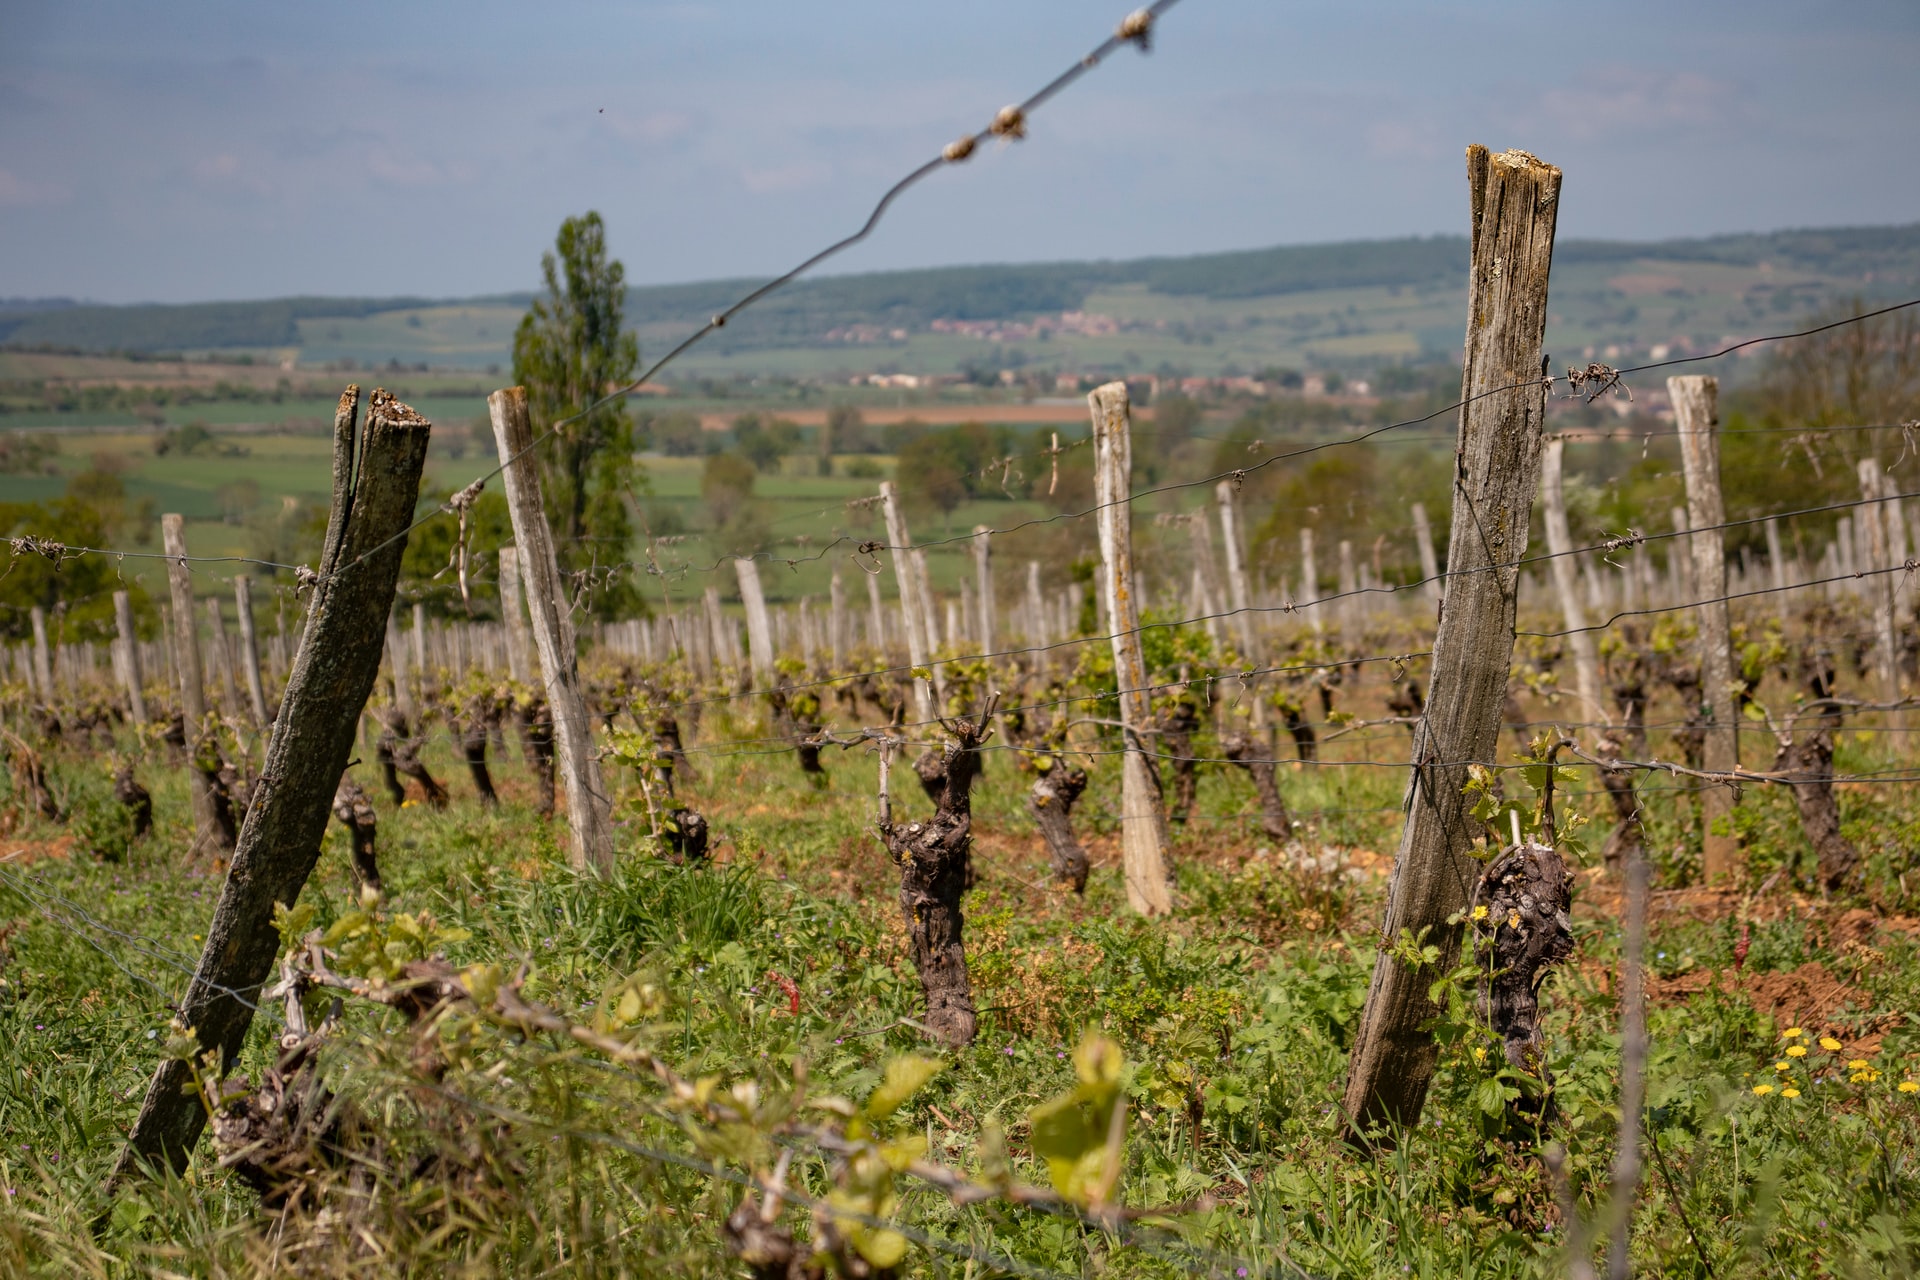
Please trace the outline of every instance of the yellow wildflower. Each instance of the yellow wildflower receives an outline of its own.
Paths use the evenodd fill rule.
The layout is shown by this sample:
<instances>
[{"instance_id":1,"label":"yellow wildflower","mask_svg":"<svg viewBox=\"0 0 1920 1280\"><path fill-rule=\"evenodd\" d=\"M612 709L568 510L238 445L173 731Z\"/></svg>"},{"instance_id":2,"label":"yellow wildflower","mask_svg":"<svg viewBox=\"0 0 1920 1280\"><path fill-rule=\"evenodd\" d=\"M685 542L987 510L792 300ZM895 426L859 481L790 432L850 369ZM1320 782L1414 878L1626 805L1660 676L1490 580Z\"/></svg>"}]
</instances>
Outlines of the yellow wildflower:
<instances>
[{"instance_id":1,"label":"yellow wildflower","mask_svg":"<svg viewBox=\"0 0 1920 1280\"><path fill-rule=\"evenodd\" d=\"M1796 1098L1800 1096L1800 1091L1796 1088L1790 1087L1786 1087L1781 1090L1781 1096L1785 1098Z\"/></svg>"},{"instance_id":2,"label":"yellow wildflower","mask_svg":"<svg viewBox=\"0 0 1920 1280\"><path fill-rule=\"evenodd\" d=\"M1867 1069L1870 1065L1866 1059L1854 1059L1847 1063L1848 1068L1855 1071Z\"/></svg>"},{"instance_id":3,"label":"yellow wildflower","mask_svg":"<svg viewBox=\"0 0 1920 1280\"><path fill-rule=\"evenodd\" d=\"M1790 1063L1783 1060L1775 1063L1775 1071L1784 1072L1790 1070Z\"/></svg>"},{"instance_id":4,"label":"yellow wildflower","mask_svg":"<svg viewBox=\"0 0 1920 1280\"><path fill-rule=\"evenodd\" d=\"M1805 1056L1808 1051L1806 1047L1802 1045L1796 1044L1788 1047L1785 1052L1788 1056L1797 1058Z\"/></svg>"},{"instance_id":5,"label":"yellow wildflower","mask_svg":"<svg viewBox=\"0 0 1920 1280\"><path fill-rule=\"evenodd\" d=\"M1869 1065L1865 1065L1861 1068L1854 1070L1850 1076L1850 1081L1854 1083L1873 1083L1879 1078L1880 1072Z\"/></svg>"},{"instance_id":6,"label":"yellow wildflower","mask_svg":"<svg viewBox=\"0 0 1920 1280\"><path fill-rule=\"evenodd\" d=\"M1783 1039L1792 1039L1802 1037L1805 1033L1800 1027L1794 1027L1786 1030L1783 1034Z\"/></svg>"},{"instance_id":7,"label":"yellow wildflower","mask_svg":"<svg viewBox=\"0 0 1920 1280\"><path fill-rule=\"evenodd\" d=\"M1774 1090L1772 1084L1762 1084L1753 1087L1752 1091L1755 1095L1764 1096L1772 1093Z\"/></svg>"},{"instance_id":8,"label":"yellow wildflower","mask_svg":"<svg viewBox=\"0 0 1920 1280\"><path fill-rule=\"evenodd\" d=\"M1837 1052L1841 1050L1843 1046L1840 1042L1831 1037L1821 1037L1818 1043L1820 1047L1830 1052Z\"/></svg>"},{"instance_id":9,"label":"yellow wildflower","mask_svg":"<svg viewBox=\"0 0 1920 1280\"><path fill-rule=\"evenodd\" d=\"M1898 1092L1910 1094L1920 1093L1920 1083L1910 1080L1904 1080L1898 1086Z\"/></svg>"},{"instance_id":10,"label":"yellow wildflower","mask_svg":"<svg viewBox=\"0 0 1920 1280\"><path fill-rule=\"evenodd\" d=\"M1474 921L1484 920L1489 914L1489 909L1484 905L1479 905L1474 907L1471 917Z\"/></svg>"}]
</instances>

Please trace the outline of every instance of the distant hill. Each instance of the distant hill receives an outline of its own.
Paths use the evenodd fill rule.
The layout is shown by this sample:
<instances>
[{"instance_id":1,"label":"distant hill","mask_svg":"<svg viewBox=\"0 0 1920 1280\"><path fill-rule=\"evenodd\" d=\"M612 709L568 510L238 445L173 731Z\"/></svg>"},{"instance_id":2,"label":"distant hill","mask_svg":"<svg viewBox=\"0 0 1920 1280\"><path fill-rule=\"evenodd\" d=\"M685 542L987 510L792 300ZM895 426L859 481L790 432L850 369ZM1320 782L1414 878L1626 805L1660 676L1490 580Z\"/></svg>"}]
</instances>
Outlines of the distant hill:
<instances>
[{"instance_id":1,"label":"distant hill","mask_svg":"<svg viewBox=\"0 0 1920 1280\"><path fill-rule=\"evenodd\" d=\"M968 266L821 277L774 294L700 348L702 367L832 369L979 359L1153 363L1200 367L1262 359L1328 361L1404 358L1457 343L1457 310L1448 302L1464 285L1467 239L1436 235L1131 260ZM1636 344L1670 341L1671 331L1720 332L1771 316L1808 311L1848 295L1882 297L1920 289L1920 224L1906 226L1784 231L1650 242L1567 240L1557 246L1554 305L1562 342ZM178 305L100 306L53 300L0 300L0 345L136 353L296 349L303 363L336 358L417 360L472 366L505 362L513 325L530 294L459 299L306 297ZM650 351L697 325L759 281L719 280L630 289L627 313ZM1114 317L1110 341L1021 331L1020 321L1098 308ZM976 324L962 338L926 338L935 321L1009 322L1006 331Z\"/></svg>"}]
</instances>

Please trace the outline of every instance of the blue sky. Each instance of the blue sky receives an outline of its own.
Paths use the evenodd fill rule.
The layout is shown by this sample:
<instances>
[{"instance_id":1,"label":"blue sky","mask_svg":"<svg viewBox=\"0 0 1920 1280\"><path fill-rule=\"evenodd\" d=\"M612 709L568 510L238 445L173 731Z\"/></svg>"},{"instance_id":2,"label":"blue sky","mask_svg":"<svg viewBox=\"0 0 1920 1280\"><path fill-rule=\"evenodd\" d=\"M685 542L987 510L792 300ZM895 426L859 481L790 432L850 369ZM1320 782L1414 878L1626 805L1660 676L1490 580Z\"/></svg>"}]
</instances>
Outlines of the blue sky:
<instances>
[{"instance_id":1,"label":"blue sky","mask_svg":"<svg viewBox=\"0 0 1920 1280\"><path fill-rule=\"evenodd\" d=\"M890 179L1049 77L1117 24L1125 0L836 0L832 3L359 3L304 4L0 0L0 295L180 301L306 293L459 295L527 288L562 216L598 208L635 282L772 274L850 227ZM992 149L908 196L877 235L834 269L1182 253L1322 240L1464 230L1463 146L1526 147L1567 170L1561 235L1651 238L1735 230L1920 221L1920 5L1906 3L1428 4L1185 0L1165 18L1151 57L1118 56L1038 116L1027 142Z\"/></svg>"}]
</instances>

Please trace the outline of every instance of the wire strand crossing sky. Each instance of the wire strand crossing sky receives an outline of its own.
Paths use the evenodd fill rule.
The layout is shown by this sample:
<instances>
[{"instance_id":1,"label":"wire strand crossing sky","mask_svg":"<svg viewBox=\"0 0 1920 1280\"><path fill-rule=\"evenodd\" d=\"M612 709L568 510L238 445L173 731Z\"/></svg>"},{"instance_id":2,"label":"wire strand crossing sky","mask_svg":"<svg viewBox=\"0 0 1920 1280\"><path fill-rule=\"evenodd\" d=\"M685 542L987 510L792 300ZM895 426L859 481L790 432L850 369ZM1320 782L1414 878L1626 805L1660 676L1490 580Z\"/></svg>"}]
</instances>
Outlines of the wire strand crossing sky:
<instances>
[{"instance_id":1,"label":"wire strand crossing sky","mask_svg":"<svg viewBox=\"0 0 1920 1280\"><path fill-rule=\"evenodd\" d=\"M769 275L825 240L910 161L977 124L982 102L1012 101L1125 15L1125 0L937 4L607 3L264 6L209 0L154 7L125 0L0 1L0 296L178 301L302 294L457 296L527 289L562 217L598 208L635 283ZM1168 15L1149 59L1125 58L1051 109L1028 143L989 146L965 175L942 175L836 270L1198 252L1320 240L1464 231L1461 151L1468 142L1529 148L1568 171L1562 236L1650 238L1784 227L1913 221L1920 193L1910 122L1920 111L1920 8L1877 0L1829 8L1787 3L1585 6L1491 2L1471 10L1399 0L1361 6L1194 0Z\"/></svg>"}]
</instances>

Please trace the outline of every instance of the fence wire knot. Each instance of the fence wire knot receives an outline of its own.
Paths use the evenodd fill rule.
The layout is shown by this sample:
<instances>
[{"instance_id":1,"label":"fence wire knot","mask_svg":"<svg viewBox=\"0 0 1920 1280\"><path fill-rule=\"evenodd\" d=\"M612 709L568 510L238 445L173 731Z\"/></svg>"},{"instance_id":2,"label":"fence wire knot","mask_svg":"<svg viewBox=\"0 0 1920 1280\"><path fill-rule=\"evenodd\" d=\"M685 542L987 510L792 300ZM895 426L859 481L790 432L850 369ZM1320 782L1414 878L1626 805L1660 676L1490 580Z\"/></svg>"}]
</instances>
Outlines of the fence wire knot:
<instances>
[{"instance_id":1,"label":"fence wire knot","mask_svg":"<svg viewBox=\"0 0 1920 1280\"><path fill-rule=\"evenodd\" d=\"M1025 112L1017 105L1008 105L998 112L989 128L990 133L997 137L1013 140L1026 138L1027 124Z\"/></svg>"},{"instance_id":2,"label":"fence wire knot","mask_svg":"<svg viewBox=\"0 0 1920 1280\"><path fill-rule=\"evenodd\" d=\"M42 538L32 534L27 534L10 539L10 545L15 556L26 554L38 554L50 559L56 570L69 553L66 544L50 539Z\"/></svg>"},{"instance_id":3,"label":"fence wire knot","mask_svg":"<svg viewBox=\"0 0 1920 1280\"><path fill-rule=\"evenodd\" d=\"M960 163L971 157L976 148L976 138L969 134L956 139L943 148L942 158L949 163Z\"/></svg>"},{"instance_id":4,"label":"fence wire knot","mask_svg":"<svg viewBox=\"0 0 1920 1280\"><path fill-rule=\"evenodd\" d=\"M296 595L303 593L317 586L320 580L318 572L309 566L299 565L294 568Z\"/></svg>"},{"instance_id":5,"label":"fence wire knot","mask_svg":"<svg viewBox=\"0 0 1920 1280\"><path fill-rule=\"evenodd\" d=\"M1585 395L1588 404L1608 391L1624 392L1628 401L1632 401L1631 389L1623 382L1621 372L1602 363L1592 362L1583 369L1568 366L1567 377L1570 384L1569 398L1582 395L1588 383L1595 384L1593 390Z\"/></svg>"},{"instance_id":6,"label":"fence wire knot","mask_svg":"<svg viewBox=\"0 0 1920 1280\"><path fill-rule=\"evenodd\" d=\"M1154 16L1150 9L1142 8L1128 14L1115 33L1119 39L1135 43L1143 54L1150 51L1152 30Z\"/></svg>"}]
</instances>

